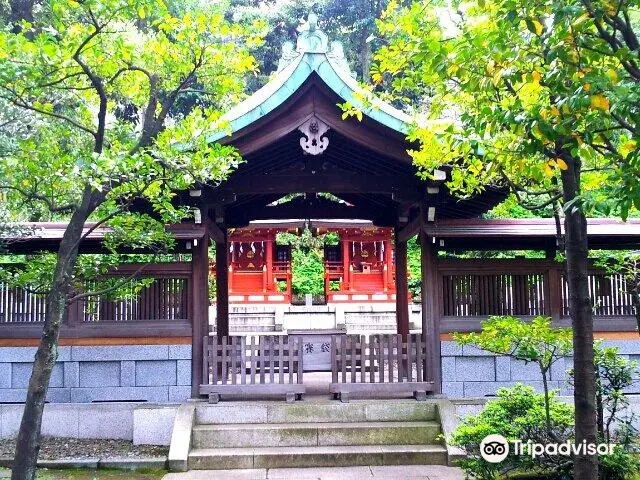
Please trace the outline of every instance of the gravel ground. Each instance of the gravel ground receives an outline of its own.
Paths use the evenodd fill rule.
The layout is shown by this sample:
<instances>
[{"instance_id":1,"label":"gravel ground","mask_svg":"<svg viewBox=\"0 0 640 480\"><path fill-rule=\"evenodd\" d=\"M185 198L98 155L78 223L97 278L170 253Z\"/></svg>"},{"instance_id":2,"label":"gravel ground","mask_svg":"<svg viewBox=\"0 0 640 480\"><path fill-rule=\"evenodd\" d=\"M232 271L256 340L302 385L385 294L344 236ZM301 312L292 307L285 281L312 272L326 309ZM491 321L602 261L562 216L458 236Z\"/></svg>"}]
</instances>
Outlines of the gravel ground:
<instances>
[{"instance_id":1,"label":"gravel ground","mask_svg":"<svg viewBox=\"0 0 640 480\"><path fill-rule=\"evenodd\" d=\"M82 470L78 469L62 470L58 470L38 469L36 476L37 480L161 480L166 472L162 471L141 473L127 471L123 472L98 470ZM6 479L10 478L10 471L5 469L0 468L0 479Z\"/></svg>"},{"instance_id":2,"label":"gravel ground","mask_svg":"<svg viewBox=\"0 0 640 480\"><path fill-rule=\"evenodd\" d=\"M124 457L139 457L168 456L168 446L158 446L142 445L134 446L131 441L119 440L92 439L52 438L46 437L42 439L39 457L41 459L91 458ZM14 456L15 440L0 439L0 456Z\"/></svg>"}]
</instances>

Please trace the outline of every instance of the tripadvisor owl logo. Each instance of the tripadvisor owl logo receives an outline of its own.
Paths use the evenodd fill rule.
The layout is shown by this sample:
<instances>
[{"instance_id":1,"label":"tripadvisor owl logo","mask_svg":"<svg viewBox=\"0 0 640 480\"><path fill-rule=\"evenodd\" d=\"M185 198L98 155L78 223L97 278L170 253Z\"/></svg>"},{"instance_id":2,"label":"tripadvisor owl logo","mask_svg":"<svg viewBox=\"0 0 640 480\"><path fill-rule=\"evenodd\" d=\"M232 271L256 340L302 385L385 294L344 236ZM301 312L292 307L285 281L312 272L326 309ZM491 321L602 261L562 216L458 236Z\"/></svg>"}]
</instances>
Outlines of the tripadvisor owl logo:
<instances>
[{"instance_id":1,"label":"tripadvisor owl logo","mask_svg":"<svg viewBox=\"0 0 640 480\"><path fill-rule=\"evenodd\" d=\"M500 463L509 455L509 443L504 437L498 434L492 434L485 437L480 444L480 453L483 459L490 463Z\"/></svg>"},{"instance_id":2,"label":"tripadvisor owl logo","mask_svg":"<svg viewBox=\"0 0 640 480\"><path fill-rule=\"evenodd\" d=\"M561 443L549 443L545 444L535 443L530 440L525 442L521 440L511 440L511 454L520 456L523 455L529 456L533 459L544 455L551 456L555 456L559 455L563 456L588 455L613 455L616 445L612 443L589 444L585 441L576 444L568 440ZM497 434L492 434L485 437L480 444L480 453L482 458L489 463L500 463L509 455L510 451L509 441L501 435Z\"/></svg>"}]
</instances>

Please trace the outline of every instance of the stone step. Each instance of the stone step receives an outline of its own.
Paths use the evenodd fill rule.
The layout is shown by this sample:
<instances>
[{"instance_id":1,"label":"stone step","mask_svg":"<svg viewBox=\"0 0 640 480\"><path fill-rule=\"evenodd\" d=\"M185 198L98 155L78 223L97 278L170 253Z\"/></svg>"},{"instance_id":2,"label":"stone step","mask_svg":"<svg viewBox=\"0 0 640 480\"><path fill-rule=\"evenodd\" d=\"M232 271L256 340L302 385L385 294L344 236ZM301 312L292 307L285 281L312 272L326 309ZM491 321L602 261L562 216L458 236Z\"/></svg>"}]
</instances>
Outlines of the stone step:
<instances>
[{"instance_id":1,"label":"stone step","mask_svg":"<svg viewBox=\"0 0 640 480\"><path fill-rule=\"evenodd\" d=\"M193 448L230 447L308 446L367 445L390 445L433 444L441 430L439 424L434 421L424 422L366 422L302 423L256 424L195 425L192 432Z\"/></svg>"},{"instance_id":2,"label":"stone step","mask_svg":"<svg viewBox=\"0 0 640 480\"><path fill-rule=\"evenodd\" d=\"M238 403L226 402L215 405L201 404L196 407L196 424L263 424L296 423L300 422L311 423L360 422L402 422L431 421L436 420L436 404L428 401L420 402L408 399L389 402L378 402L370 400L354 400L348 403L331 402L327 403L314 403L310 401L302 401L291 404L283 403L237 402Z\"/></svg>"},{"instance_id":3,"label":"stone step","mask_svg":"<svg viewBox=\"0 0 640 480\"><path fill-rule=\"evenodd\" d=\"M369 446L338 446L227 448L194 449L189 453L188 468L199 470L278 468L322 467L369 465L447 465L447 449L439 445L397 445L389 446L371 445Z\"/></svg>"}]
</instances>

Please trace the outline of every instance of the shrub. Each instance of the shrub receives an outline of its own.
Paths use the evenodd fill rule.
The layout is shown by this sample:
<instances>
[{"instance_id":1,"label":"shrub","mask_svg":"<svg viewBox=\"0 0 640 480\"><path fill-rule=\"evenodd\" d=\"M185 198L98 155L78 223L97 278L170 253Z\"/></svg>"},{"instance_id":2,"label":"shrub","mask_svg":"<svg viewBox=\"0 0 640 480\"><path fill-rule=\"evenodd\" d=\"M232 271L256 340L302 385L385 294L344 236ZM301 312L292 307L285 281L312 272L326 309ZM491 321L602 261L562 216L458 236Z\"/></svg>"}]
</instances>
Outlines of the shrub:
<instances>
[{"instance_id":1,"label":"shrub","mask_svg":"<svg viewBox=\"0 0 640 480\"><path fill-rule=\"evenodd\" d=\"M570 470L571 462L566 457L558 456L549 457L543 456L533 460L528 456L516 456L511 451L503 462L496 464L485 461L480 454L480 443L489 434L500 434L508 440L530 440L536 443L562 442L571 438L573 434L573 407L557 400L555 392L549 394L549 410L551 421L551 431L547 431L544 395L538 393L531 387L519 384L511 388L503 388L497 391L497 399L489 401L479 414L466 417L453 433L451 443L464 449L467 455L459 464L466 474L479 480L492 480L498 478L506 471L517 470L535 470L547 475L554 475L560 478Z\"/></svg>"},{"instance_id":2,"label":"shrub","mask_svg":"<svg viewBox=\"0 0 640 480\"><path fill-rule=\"evenodd\" d=\"M472 345L496 354L509 356L527 363L533 363L537 365L540 372L543 385L546 412L545 419L547 430L551 432L550 395L548 384L550 369L555 362L572 352L572 334L570 329L552 328L550 317L537 316L529 322L510 316L492 316L482 322L482 332L478 333L461 334L455 333L454 338L459 345Z\"/></svg>"}]
</instances>

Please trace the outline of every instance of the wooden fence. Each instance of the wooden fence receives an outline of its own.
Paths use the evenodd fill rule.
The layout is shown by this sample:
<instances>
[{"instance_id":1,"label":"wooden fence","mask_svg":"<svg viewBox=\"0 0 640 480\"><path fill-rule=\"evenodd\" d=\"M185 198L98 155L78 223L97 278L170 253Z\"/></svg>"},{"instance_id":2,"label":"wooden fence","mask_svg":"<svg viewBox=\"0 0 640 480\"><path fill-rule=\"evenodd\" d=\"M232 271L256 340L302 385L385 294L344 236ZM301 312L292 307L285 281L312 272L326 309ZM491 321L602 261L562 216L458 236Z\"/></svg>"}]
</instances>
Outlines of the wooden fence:
<instances>
[{"instance_id":1,"label":"wooden fence","mask_svg":"<svg viewBox=\"0 0 640 480\"><path fill-rule=\"evenodd\" d=\"M544 274L495 274L443 275L443 303L445 316L515 315L523 315L528 316L544 314L546 307L546 280Z\"/></svg>"},{"instance_id":2,"label":"wooden fence","mask_svg":"<svg viewBox=\"0 0 640 480\"><path fill-rule=\"evenodd\" d=\"M245 397L278 394L285 394L287 402L292 402L306 392L303 383L303 340L301 336L269 335L261 335L257 337L233 336L225 337L207 336L203 338L203 362L202 366L204 383L199 387L200 394L208 395L210 403L217 403L223 394L239 394Z\"/></svg>"},{"instance_id":3,"label":"wooden fence","mask_svg":"<svg viewBox=\"0 0 640 480\"><path fill-rule=\"evenodd\" d=\"M332 364L332 382L330 386L330 392L347 402L352 392L365 392L369 394L390 393L412 393L416 399L426 399L426 392L433 390L434 384L428 377L431 365L425 337L420 334L409 334L404 342L401 335L389 334L368 335L334 335L331 342Z\"/></svg>"},{"instance_id":4,"label":"wooden fence","mask_svg":"<svg viewBox=\"0 0 640 480\"><path fill-rule=\"evenodd\" d=\"M569 325L568 292L563 265L549 260L523 259L444 259L439 262L439 287L441 294L439 309L442 331L466 331L479 329L481 319L491 315L511 315L523 317L542 315L550 316L560 325ZM635 330L634 309L631 296L627 291L626 281L622 275L607 275L593 266L589 273L589 287L596 330Z\"/></svg>"},{"instance_id":5,"label":"wooden fence","mask_svg":"<svg viewBox=\"0 0 640 480\"><path fill-rule=\"evenodd\" d=\"M602 273L593 272L588 276L589 291L592 303L592 308L594 315L610 317L613 316L630 316L634 315L634 308L632 298L627 289L627 280L621 275L613 275L609 276ZM569 304L568 285L564 276L562 278L562 316L569 316Z\"/></svg>"},{"instance_id":6,"label":"wooden fence","mask_svg":"<svg viewBox=\"0 0 640 480\"><path fill-rule=\"evenodd\" d=\"M109 292L80 298L69 305L61 333L62 337L125 336L191 336L191 310L190 306L191 284L191 266L188 262L167 264L152 264L143 267L132 264L121 265L117 270L109 274L107 278L125 283L118 288L126 294L116 300ZM11 288L0 282L0 336L7 338L27 338L40 336L46 312L45 295L21 288ZM85 292L99 291L105 288L100 282L86 282ZM151 283L141 288L135 288L136 279L130 278L139 270L136 278L154 279Z\"/></svg>"},{"instance_id":7,"label":"wooden fence","mask_svg":"<svg viewBox=\"0 0 640 480\"><path fill-rule=\"evenodd\" d=\"M37 295L25 289L6 286L6 284L0 283L0 324L38 324L44 322L45 308L45 300L43 295Z\"/></svg>"}]
</instances>

